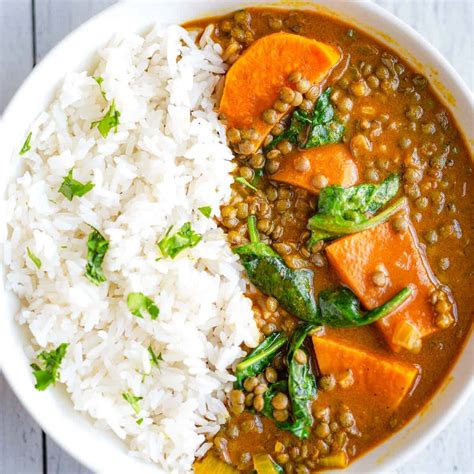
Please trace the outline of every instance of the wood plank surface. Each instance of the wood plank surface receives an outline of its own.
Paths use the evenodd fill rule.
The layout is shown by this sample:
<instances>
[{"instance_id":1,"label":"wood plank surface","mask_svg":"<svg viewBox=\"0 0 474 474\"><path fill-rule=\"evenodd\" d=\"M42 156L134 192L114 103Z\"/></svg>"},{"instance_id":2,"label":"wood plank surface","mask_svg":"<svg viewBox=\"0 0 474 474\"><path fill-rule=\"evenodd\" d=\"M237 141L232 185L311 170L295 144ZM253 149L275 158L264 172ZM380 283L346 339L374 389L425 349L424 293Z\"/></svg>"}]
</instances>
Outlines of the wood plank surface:
<instances>
[{"instance_id":1,"label":"wood plank surface","mask_svg":"<svg viewBox=\"0 0 474 474\"><path fill-rule=\"evenodd\" d=\"M0 114L6 104L36 62L41 60L55 44L80 24L116 0L0 0ZM445 56L462 76L470 88L474 90L474 46L472 36L474 9L474 0L373 0L378 4L387 9L412 26ZM48 438L42 435L41 430L22 407L0 373L0 474L85 474L90 472L78 463ZM397 474L419 474L474 473L474 395L467 405L455 419L428 447L405 466L397 470Z\"/></svg>"}]
</instances>

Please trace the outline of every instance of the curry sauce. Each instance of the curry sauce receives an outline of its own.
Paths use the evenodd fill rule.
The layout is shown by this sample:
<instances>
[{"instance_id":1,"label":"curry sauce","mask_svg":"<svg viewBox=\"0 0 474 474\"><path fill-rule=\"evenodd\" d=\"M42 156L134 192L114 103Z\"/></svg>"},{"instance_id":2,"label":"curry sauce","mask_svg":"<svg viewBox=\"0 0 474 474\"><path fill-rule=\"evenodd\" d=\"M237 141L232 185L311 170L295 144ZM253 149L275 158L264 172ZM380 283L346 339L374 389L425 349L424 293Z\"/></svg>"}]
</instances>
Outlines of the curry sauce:
<instances>
[{"instance_id":1,"label":"curry sauce","mask_svg":"<svg viewBox=\"0 0 474 474\"><path fill-rule=\"evenodd\" d=\"M258 395L251 383L229 401L233 417L215 438L211 455L218 456L240 472L251 473L254 469L252 455L265 452L287 473L303 473L341 466L324 461L343 452L349 461L363 454L401 428L424 407L442 384L461 351L471 328L473 308L472 278L474 263L472 216L474 212L472 162L469 150L452 115L424 77L393 51L355 27L316 12L253 8L224 17L204 19L187 24L188 29L215 24L214 38L222 47L223 55L231 70L248 48L262 37L281 32L316 40L337 50L340 55L338 62L313 89L305 87L298 110L308 114L318 106L318 99L330 86L330 99L338 122L345 125L339 145L325 144L315 150L337 146L345 147L356 168L357 179L342 185L369 183L380 185L391 175L398 174L401 180L397 196L408 201L407 215L416 233L418 252L426 259L437 288L445 294L449 317L437 318L435 332L424 338L418 350L392 349L378 327L373 324L349 328L323 327L316 335L336 340L385 359L416 368L417 374L399 405L387 410L383 403L370 403L370 387L366 387L366 398L357 390L356 371L348 367L347 373L327 374L321 372L310 337L304 344L319 388L310 410L314 421L308 439L299 438L262 414L254 402ZM242 179L235 184L232 200L221 209L221 223L232 246L247 243L248 216L255 216L260 238L276 252L291 270L308 269L312 271L314 295L341 284L341 276L328 261L326 250L331 241L321 241L311 248L307 246L311 235L308 222L318 209L318 192L310 192L312 184L321 189L332 184L324 174L311 178L306 188L275 179L291 161L295 174L309 171L303 148L287 139L270 150L271 142L291 126L289 108L281 106L281 111L261 115L270 125L270 138L246 129L234 131L236 123L228 125L228 139L235 152L236 174ZM278 304L278 299L249 286L257 323L265 338L279 330L290 336L301 322ZM284 360L278 355L273 361L265 381L266 371L254 382L267 387L286 370ZM279 69L266 64L266 76ZM294 93L282 89L282 94L294 100ZM382 386L391 382L382 378L376 382ZM258 74L259 68L257 63L251 74ZM291 79L285 87L291 89ZM232 403L240 408L232 410Z\"/></svg>"}]
</instances>

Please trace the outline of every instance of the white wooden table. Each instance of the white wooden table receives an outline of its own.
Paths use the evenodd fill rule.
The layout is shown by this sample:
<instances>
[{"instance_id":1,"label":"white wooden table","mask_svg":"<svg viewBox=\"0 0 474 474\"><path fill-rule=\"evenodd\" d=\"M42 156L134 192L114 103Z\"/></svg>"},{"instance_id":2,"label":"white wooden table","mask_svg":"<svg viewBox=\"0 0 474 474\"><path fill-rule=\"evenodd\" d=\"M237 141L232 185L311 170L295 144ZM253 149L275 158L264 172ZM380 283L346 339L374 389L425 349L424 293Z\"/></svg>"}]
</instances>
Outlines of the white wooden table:
<instances>
[{"instance_id":1,"label":"white wooden table","mask_svg":"<svg viewBox=\"0 0 474 474\"><path fill-rule=\"evenodd\" d=\"M0 0L0 114L3 111L10 98L30 71L62 37L93 15L115 2L115 0ZM84 474L90 472L80 465L46 436L19 403L0 373L0 474ZM441 51L464 78L470 88L474 90L474 44L472 31L474 26L474 0L374 0L411 25ZM434 473L474 473L474 396L469 403L449 426L429 446L407 465L398 470L398 474Z\"/></svg>"}]
</instances>

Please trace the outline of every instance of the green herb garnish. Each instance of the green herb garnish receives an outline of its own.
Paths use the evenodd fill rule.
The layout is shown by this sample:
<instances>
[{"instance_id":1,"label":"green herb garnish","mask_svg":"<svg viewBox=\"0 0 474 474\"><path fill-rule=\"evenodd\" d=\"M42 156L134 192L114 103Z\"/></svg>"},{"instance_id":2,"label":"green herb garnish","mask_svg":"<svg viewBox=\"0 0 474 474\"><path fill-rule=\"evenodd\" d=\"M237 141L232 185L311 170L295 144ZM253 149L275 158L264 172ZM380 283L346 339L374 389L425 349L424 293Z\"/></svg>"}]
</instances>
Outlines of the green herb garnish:
<instances>
[{"instance_id":1,"label":"green herb garnish","mask_svg":"<svg viewBox=\"0 0 474 474\"><path fill-rule=\"evenodd\" d=\"M197 209L207 218L208 218L211 216L212 210L211 206L204 206Z\"/></svg>"},{"instance_id":2,"label":"green herb garnish","mask_svg":"<svg viewBox=\"0 0 474 474\"><path fill-rule=\"evenodd\" d=\"M23 155L28 152L31 148L30 142L32 137L32 133L31 130L28 134L26 139L19 153L19 155Z\"/></svg>"},{"instance_id":3,"label":"green herb garnish","mask_svg":"<svg viewBox=\"0 0 474 474\"><path fill-rule=\"evenodd\" d=\"M85 276L94 284L98 285L107 280L102 270L102 265L104 258L109 246L109 242L105 239L97 229L93 228L93 230L89 235L87 245L88 250L87 255L87 262Z\"/></svg>"},{"instance_id":4,"label":"green herb garnish","mask_svg":"<svg viewBox=\"0 0 474 474\"><path fill-rule=\"evenodd\" d=\"M143 311L147 311L151 317L152 320L154 320L158 317L159 313L159 308L155 304L152 299L146 296L140 292L134 293L129 293L127 300L127 304L129 309L134 316L141 318L143 318Z\"/></svg>"},{"instance_id":5,"label":"green herb garnish","mask_svg":"<svg viewBox=\"0 0 474 474\"><path fill-rule=\"evenodd\" d=\"M143 418L138 418L140 419L136 420L136 424L140 426L142 424L144 420Z\"/></svg>"},{"instance_id":6,"label":"green herb garnish","mask_svg":"<svg viewBox=\"0 0 474 474\"><path fill-rule=\"evenodd\" d=\"M97 83L99 85L101 94L104 99L106 99L105 91L103 90L102 85L102 84L104 80L101 76L96 76L98 77L93 77L93 78Z\"/></svg>"},{"instance_id":7,"label":"green herb garnish","mask_svg":"<svg viewBox=\"0 0 474 474\"><path fill-rule=\"evenodd\" d=\"M63 359L66 353L69 344L65 343L61 343L56 349L49 352L45 351L41 352L37 357L37 359L43 361L42 367L35 363L31 364L31 368L33 369L33 374L36 380L35 388L41 391L45 390L49 385L54 384L59 380L60 376L59 370Z\"/></svg>"},{"instance_id":8,"label":"green herb garnish","mask_svg":"<svg viewBox=\"0 0 474 474\"><path fill-rule=\"evenodd\" d=\"M193 230L190 222L186 222L180 229L180 230L173 235L169 236L172 227L169 228L165 236L158 244L158 246L164 257L170 257L174 259L180 252L187 248L195 247L201 240L202 236Z\"/></svg>"},{"instance_id":9,"label":"green herb garnish","mask_svg":"<svg viewBox=\"0 0 474 474\"><path fill-rule=\"evenodd\" d=\"M113 128L115 133L117 132L117 128L120 122L119 123L120 112L116 110L115 100L113 100L108 110L104 116L100 121L96 121L91 123L91 129L97 126L98 129L101 135L105 138L107 137L111 129Z\"/></svg>"},{"instance_id":10,"label":"green herb garnish","mask_svg":"<svg viewBox=\"0 0 474 474\"><path fill-rule=\"evenodd\" d=\"M150 360L151 364L159 368L159 362L163 360L162 355L160 352L157 356L156 354L153 350L153 349L150 344L150 346L148 348L148 352L150 356Z\"/></svg>"},{"instance_id":11,"label":"green herb garnish","mask_svg":"<svg viewBox=\"0 0 474 474\"><path fill-rule=\"evenodd\" d=\"M64 178L62 183L58 191L64 195L71 202L74 196L81 197L93 189L95 185L90 181L85 184L78 181L73 178L73 167Z\"/></svg>"},{"instance_id":12,"label":"green herb garnish","mask_svg":"<svg viewBox=\"0 0 474 474\"><path fill-rule=\"evenodd\" d=\"M136 415L137 414L141 411L140 410L139 401L143 400L143 397L137 396L134 395L133 392L129 391L129 392L122 393L122 395L123 399L129 403L132 407Z\"/></svg>"},{"instance_id":13,"label":"green herb garnish","mask_svg":"<svg viewBox=\"0 0 474 474\"><path fill-rule=\"evenodd\" d=\"M240 176L235 178L235 181L240 184L256 192L259 190L246 179L244 177L240 177Z\"/></svg>"},{"instance_id":14,"label":"green herb garnish","mask_svg":"<svg viewBox=\"0 0 474 474\"><path fill-rule=\"evenodd\" d=\"M277 353L283 345L285 345L288 339L284 333L276 332L269 336L261 343L243 360L237 365L235 373L236 379L234 383L234 388L242 388L244 380L249 377L257 375L270 365Z\"/></svg>"},{"instance_id":15,"label":"green herb garnish","mask_svg":"<svg viewBox=\"0 0 474 474\"><path fill-rule=\"evenodd\" d=\"M37 268L40 269L42 265L42 263L40 259L31 251L29 247L27 247L27 254L28 256Z\"/></svg>"}]
</instances>

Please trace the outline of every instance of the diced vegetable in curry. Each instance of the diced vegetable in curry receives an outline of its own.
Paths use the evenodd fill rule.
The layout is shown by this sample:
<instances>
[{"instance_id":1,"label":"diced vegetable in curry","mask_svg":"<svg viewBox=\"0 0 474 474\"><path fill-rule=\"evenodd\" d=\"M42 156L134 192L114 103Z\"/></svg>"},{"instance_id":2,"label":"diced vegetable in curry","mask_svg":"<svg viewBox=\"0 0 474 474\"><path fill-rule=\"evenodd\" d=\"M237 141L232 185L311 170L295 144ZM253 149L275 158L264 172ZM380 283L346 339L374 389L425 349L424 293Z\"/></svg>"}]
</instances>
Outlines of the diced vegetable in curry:
<instances>
[{"instance_id":1,"label":"diced vegetable in curry","mask_svg":"<svg viewBox=\"0 0 474 474\"><path fill-rule=\"evenodd\" d=\"M450 113L432 90L426 78L413 70L402 58L364 33L334 19L309 11L287 11L272 9L251 9L186 25L193 28L214 24L214 38L222 47L222 55L229 67L221 88L220 113L237 166L232 198L221 210L220 222L244 269L256 321L262 333L261 343L236 366L234 388L226 401L232 418L212 440L213 447L195 466L195 472L292 473L301 474L345 466L407 423L428 401L442 383L460 351L471 327L473 296L467 285L473 273L472 228L469 223L473 213L472 163L469 151Z\"/></svg>"}]
</instances>

